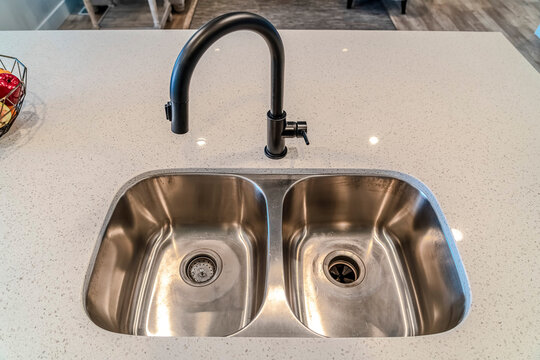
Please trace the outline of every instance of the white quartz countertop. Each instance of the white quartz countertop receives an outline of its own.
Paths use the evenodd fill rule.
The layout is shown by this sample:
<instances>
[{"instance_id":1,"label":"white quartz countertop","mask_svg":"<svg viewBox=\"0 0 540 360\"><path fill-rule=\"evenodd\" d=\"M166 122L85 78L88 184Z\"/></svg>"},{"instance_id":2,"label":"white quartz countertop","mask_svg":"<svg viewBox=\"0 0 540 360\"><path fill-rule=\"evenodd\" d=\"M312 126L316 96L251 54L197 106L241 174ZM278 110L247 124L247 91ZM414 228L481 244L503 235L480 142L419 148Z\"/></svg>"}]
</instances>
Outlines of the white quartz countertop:
<instances>
[{"instance_id":1,"label":"white quartz countertop","mask_svg":"<svg viewBox=\"0 0 540 360\"><path fill-rule=\"evenodd\" d=\"M271 358L448 359L540 358L540 75L500 33L320 31L281 31L286 51L285 102L288 120L308 120L311 145L306 147L301 139L288 139L289 155L278 162L263 155L266 138L266 113L270 103L269 56L265 43L256 34L245 32L231 34L216 43L201 60L191 82L190 132L183 136L172 134L162 106L168 99L168 88L173 62L192 31L76 31L68 32L2 32L0 53L19 57L29 67L28 94L23 111L8 134L0 139L0 359L203 359L218 358L253 359ZM443 334L405 338L298 339L290 338L176 338L119 335L102 330L88 318L83 307L83 285L103 221L115 194L129 179L149 170L178 168L279 169L337 168L382 169L403 172L420 180L433 191L451 227L464 233L457 245L472 288L471 312L460 326ZM374 145L368 140L375 135L380 141Z\"/></svg>"}]
</instances>

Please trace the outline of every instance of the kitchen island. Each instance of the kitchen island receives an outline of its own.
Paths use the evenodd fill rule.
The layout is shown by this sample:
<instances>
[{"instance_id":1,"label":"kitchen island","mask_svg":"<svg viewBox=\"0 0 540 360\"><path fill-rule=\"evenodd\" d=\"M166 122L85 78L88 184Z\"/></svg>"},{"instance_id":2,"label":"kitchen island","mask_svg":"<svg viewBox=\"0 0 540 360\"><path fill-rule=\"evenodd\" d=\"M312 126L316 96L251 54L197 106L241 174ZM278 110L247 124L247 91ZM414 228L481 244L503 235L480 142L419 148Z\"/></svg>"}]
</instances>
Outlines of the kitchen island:
<instances>
[{"instance_id":1,"label":"kitchen island","mask_svg":"<svg viewBox=\"0 0 540 360\"><path fill-rule=\"evenodd\" d=\"M308 121L311 146L305 146L301 139L288 139L289 154L282 160L269 160L262 151L266 141L266 115L270 98L268 49L256 34L245 32L232 34L218 41L202 58L192 78L190 98L190 132L184 135L172 134L162 106L169 98L168 88L173 62L192 31L76 31L68 32L4 32L0 52L17 57L29 68L28 94L21 115L0 142L0 240L3 247L0 268L0 359L112 359L306 358L413 358L417 359L536 358L540 355L540 266L540 195L538 189L540 174L540 75L500 33L317 31L282 31L286 58L284 107L291 121ZM88 318L83 305L83 286L106 214L116 193L129 180L146 171L190 168L248 170L280 173L280 169L294 169L299 173L322 169L384 169L408 174L422 181L434 194L451 228L461 235L457 244L470 283L472 300L469 316L457 327L442 334L403 338L203 338L139 337L112 333L99 328Z\"/></svg>"}]
</instances>

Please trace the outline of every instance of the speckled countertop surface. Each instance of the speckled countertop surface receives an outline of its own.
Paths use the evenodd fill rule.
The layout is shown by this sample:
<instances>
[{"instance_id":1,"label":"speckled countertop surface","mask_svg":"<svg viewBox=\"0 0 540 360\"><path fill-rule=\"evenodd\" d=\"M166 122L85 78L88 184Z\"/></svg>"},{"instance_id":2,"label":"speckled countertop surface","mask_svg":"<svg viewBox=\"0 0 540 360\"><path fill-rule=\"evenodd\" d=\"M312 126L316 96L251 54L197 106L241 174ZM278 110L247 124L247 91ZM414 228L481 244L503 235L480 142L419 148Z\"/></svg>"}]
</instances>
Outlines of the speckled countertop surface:
<instances>
[{"instance_id":1,"label":"speckled countertop surface","mask_svg":"<svg viewBox=\"0 0 540 360\"><path fill-rule=\"evenodd\" d=\"M291 120L308 120L311 145L306 148L300 139L288 140L290 154L280 162L267 159L263 154L269 95L269 58L265 43L252 33L235 33L219 41L202 59L194 75L191 90L191 132L182 136L172 134L163 113L172 65L190 31L93 31L85 32L2 32L0 52L21 58L29 68L29 91L24 111L7 136L0 138L0 359L97 359L324 358L413 358L417 359L536 358L540 357L540 190L540 76L501 34L493 33L456 33L321 31L282 31L286 52L285 108ZM410 338L310 339L248 338L154 338L119 335L102 330L90 321L83 308L82 296L84 280L102 223L114 195L127 180L152 169L193 168L299 168L362 168L394 170L417 177L433 191L451 227L464 233L458 246L472 289L472 307L468 318L454 330L438 335ZM381 140L374 146L368 140L374 135ZM195 144L200 137L206 139L205 147Z\"/></svg>"}]
</instances>

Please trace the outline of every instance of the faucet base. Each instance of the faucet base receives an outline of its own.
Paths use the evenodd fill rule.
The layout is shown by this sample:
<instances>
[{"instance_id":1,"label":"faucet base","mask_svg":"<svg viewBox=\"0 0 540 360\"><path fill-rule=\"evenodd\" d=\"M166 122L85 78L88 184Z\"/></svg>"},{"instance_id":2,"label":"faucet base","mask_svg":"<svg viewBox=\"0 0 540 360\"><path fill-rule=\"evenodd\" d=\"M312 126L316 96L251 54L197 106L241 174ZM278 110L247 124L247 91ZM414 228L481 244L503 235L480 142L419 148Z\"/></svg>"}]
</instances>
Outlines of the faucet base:
<instances>
[{"instance_id":1,"label":"faucet base","mask_svg":"<svg viewBox=\"0 0 540 360\"><path fill-rule=\"evenodd\" d=\"M277 155L272 153L269 151L267 146L265 146L264 151L265 154L268 158L278 160L276 159L281 159L286 156L287 152L287 147L285 147L282 153L278 154Z\"/></svg>"}]
</instances>

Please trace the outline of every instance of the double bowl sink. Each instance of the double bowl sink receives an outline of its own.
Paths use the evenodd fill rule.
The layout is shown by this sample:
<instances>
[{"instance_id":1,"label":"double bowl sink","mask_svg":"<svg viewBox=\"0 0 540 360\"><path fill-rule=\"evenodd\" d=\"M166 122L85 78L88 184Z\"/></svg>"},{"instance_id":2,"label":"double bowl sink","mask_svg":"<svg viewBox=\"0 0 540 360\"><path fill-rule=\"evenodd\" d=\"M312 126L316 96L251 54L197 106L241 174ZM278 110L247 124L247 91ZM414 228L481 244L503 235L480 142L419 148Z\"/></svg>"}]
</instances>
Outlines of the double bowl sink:
<instances>
[{"instance_id":1,"label":"double bowl sink","mask_svg":"<svg viewBox=\"0 0 540 360\"><path fill-rule=\"evenodd\" d=\"M127 183L116 197L107 215L86 279L84 300L87 314L96 325L116 333L151 336L395 337L434 334L453 329L464 319L470 306L470 292L465 272L450 230L432 193L414 178L396 172L347 170L347 173L276 174L230 174L190 172L154 172L141 175Z\"/></svg>"}]
</instances>

